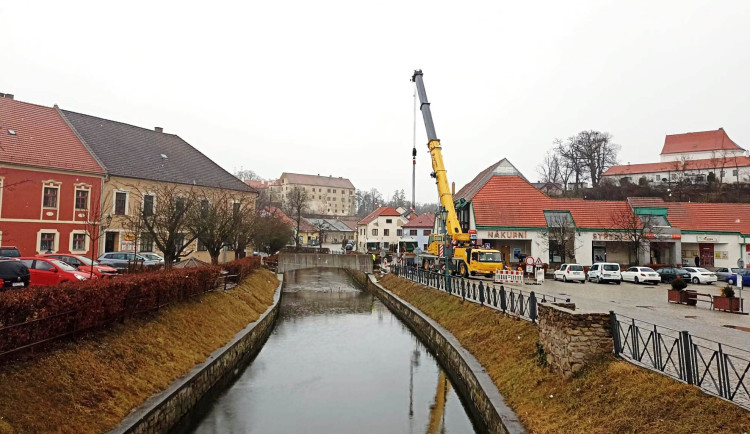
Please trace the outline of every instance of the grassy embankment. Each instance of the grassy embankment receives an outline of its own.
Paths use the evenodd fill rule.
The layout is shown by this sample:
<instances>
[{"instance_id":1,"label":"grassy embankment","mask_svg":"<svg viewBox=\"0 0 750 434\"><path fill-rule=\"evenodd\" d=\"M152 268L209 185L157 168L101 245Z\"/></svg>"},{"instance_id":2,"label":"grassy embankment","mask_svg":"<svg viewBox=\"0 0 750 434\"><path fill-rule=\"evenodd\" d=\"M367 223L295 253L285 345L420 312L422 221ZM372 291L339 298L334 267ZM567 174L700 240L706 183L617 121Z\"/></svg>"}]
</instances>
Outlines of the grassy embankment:
<instances>
[{"instance_id":1,"label":"grassy embankment","mask_svg":"<svg viewBox=\"0 0 750 434\"><path fill-rule=\"evenodd\" d=\"M567 381L537 364L537 344L539 337L537 328L529 322L509 318L495 311L422 286L393 275L386 275L379 283L415 306L449 330L482 364L509 405L531 433L566 432L611 433L634 432L673 433L750 433L750 413L734 405L705 394L695 387L687 385L613 357L607 357L585 370L577 377Z\"/></svg>"},{"instance_id":2,"label":"grassy embankment","mask_svg":"<svg viewBox=\"0 0 750 434\"><path fill-rule=\"evenodd\" d=\"M103 432L112 428L133 409L155 393L165 389L171 382L207 358L210 353L227 343L235 334L260 316L272 302L278 281L273 273L264 269L254 271L239 287L229 291L216 291L183 303L165 308L153 316L131 321L71 342L61 343L44 355L20 362L0 367L0 432Z\"/></svg>"}]
</instances>

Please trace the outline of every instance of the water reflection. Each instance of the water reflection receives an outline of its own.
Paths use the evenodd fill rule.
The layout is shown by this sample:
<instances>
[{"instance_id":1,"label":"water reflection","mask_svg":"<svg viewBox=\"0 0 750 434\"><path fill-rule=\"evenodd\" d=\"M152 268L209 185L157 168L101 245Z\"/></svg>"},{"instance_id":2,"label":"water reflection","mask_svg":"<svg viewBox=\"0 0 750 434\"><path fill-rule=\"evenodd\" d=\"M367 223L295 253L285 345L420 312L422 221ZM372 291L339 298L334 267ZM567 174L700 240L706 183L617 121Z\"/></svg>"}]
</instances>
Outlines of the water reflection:
<instances>
[{"instance_id":1,"label":"water reflection","mask_svg":"<svg viewBox=\"0 0 750 434\"><path fill-rule=\"evenodd\" d=\"M295 432L318 433L424 433L457 433L474 432L471 422L452 387L432 356L400 321L372 295L356 289L344 272L334 269L317 269L287 273L279 321L272 335L258 356L242 375L216 402L209 413L194 430L199 433L288 433Z\"/></svg>"}]
</instances>

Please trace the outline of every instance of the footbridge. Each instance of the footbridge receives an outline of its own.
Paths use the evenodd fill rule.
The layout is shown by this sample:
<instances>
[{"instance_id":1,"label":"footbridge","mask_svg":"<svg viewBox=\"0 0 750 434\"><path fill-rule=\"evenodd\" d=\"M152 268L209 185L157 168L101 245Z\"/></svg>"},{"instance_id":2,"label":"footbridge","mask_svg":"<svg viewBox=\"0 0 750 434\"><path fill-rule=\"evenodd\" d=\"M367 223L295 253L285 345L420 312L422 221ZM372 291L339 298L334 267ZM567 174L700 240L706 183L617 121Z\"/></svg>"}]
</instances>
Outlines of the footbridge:
<instances>
[{"instance_id":1,"label":"footbridge","mask_svg":"<svg viewBox=\"0 0 750 434\"><path fill-rule=\"evenodd\" d=\"M310 268L319 268L324 267L350 269L367 273L371 273L373 266L373 260L371 255L361 254L328 254L306 253L280 253L278 263L278 273L283 273L287 271Z\"/></svg>"}]
</instances>

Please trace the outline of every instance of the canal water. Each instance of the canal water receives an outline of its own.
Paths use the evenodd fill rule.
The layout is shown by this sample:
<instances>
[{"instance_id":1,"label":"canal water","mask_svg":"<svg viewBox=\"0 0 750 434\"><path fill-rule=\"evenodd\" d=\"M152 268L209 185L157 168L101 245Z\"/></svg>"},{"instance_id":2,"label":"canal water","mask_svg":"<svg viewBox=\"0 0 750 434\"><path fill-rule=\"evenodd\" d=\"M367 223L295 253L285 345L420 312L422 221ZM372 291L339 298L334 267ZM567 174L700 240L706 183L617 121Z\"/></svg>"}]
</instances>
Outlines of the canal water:
<instances>
[{"instance_id":1,"label":"canal water","mask_svg":"<svg viewBox=\"0 0 750 434\"><path fill-rule=\"evenodd\" d=\"M206 416L193 428L196 433L470 433L475 430L454 389L434 358L403 323L397 318L369 292L359 290L343 271L335 269L308 269L287 273L279 318L274 331L256 358L236 381L216 400Z\"/></svg>"}]
</instances>

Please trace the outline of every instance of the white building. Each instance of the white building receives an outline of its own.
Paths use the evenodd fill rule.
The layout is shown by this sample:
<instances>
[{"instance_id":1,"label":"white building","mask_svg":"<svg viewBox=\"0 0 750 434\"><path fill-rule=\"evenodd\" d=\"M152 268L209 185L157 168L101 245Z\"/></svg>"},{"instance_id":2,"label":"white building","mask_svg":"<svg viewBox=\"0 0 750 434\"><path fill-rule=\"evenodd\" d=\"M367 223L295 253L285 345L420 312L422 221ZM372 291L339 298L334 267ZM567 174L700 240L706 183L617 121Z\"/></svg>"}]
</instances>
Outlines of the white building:
<instances>
[{"instance_id":1,"label":"white building","mask_svg":"<svg viewBox=\"0 0 750 434\"><path fill-rule=\"evenodd\" d=\"M388 251L392 245L396 245L398 241L403 235L403 225L409 221L392 207L385 206L377 209L358 222L357 246L357 250L361 252L367 252L366 243L371 242L379 242L379 248Z\"/></svg>"},{"instance_id":2,"label":"white building","mask_svg":"<svg viewBox=\"0 0 750 434\"><path fill-rule=\"evenodd\" d=\"M414 218L407 223L403 225L403 236L417 240L417 246L423 251L427 250L429 240L429 236L433 231L435 219L435 215L430 213L424 213Z\"/></svg>"}]
</instances>

